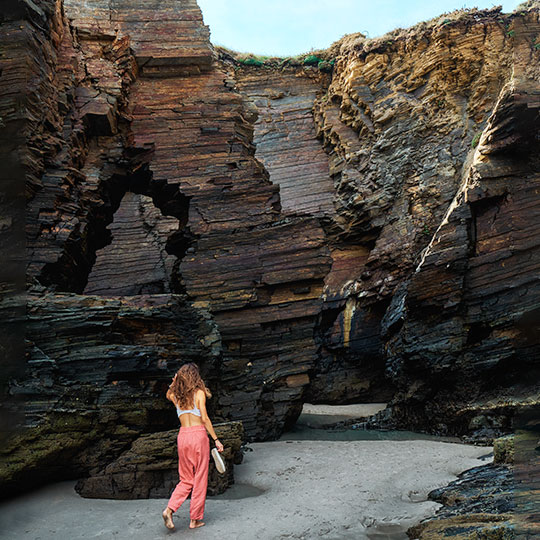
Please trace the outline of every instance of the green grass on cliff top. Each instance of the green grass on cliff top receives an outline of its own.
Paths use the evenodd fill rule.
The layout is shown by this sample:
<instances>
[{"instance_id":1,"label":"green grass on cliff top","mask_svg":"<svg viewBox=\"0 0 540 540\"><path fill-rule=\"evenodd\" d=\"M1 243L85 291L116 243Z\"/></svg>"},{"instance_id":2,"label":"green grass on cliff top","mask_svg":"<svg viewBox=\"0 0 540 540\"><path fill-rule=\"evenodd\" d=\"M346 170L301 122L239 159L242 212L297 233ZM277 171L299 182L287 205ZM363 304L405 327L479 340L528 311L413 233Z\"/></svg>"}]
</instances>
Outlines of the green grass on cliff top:
<instances>
[{"instance_id":1,"label":"green grass on cliff top","mask_svg":"<svg viewBox=\"0 0 540 540\"><path fill-rule=\"evenodd\" d=\"M236 52L221 46L215 46L216 51L223 57L234 60L234 62L248 66L256 66L254 67L267 66L279 67L290 66L294 67L301 66L315 66L324 71L330 71L334 63L335 59L328 54L325 50L312 51L298 55L286 57L279 57Z\"/></svg>"},{"instance_id":2,"label":"green grass on cliff top","mask_svg":"<svg viewBox=\"0 0 540 540\"><path fill-rule=\"evenodd\" d=\"M216 51L223 57L232 60L238 64L257 67L285 67L316 66L323 71L331 71L336 58L347 53L352 50L367 52L389 47L395 42L432 33L433 31L443 27L450 27L460 23L477 23L490 20L499 23L507 28L513 18L523 15L529 11L540 9L540 0L529 0L517 6L512 14L502 14L500 5L490 9L480 10L476 8L462 9L456 10L417 24L406 29L398 28L380 37L370 39L360 32L345 35L327 48L314 50L298 55L286 57L266 56L234 51L222 46L215 46Z\"/></svg>"}]
</instances>

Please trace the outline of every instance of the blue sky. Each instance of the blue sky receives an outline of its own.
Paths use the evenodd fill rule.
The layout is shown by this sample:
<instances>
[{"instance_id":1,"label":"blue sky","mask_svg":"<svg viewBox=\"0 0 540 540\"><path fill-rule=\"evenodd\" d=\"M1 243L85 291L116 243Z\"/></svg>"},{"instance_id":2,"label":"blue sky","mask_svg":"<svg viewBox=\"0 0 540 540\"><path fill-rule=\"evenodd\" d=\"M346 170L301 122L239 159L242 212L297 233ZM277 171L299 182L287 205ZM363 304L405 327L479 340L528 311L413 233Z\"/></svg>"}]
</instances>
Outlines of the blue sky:
<instances>
[{"instance_id":1,"label":"blue sky","mask_svg":"<svg viewBox=\"0 0 540 540\"><path fill-rule=\"evenodd\" d=\"M379 36L398 27L405 28L449 11L465 7L491 8L495 5L503 5L503 12L512 12L522 0L498 2L488 1L440 0L436 1L416 0L209 0L198 0L206 24L210 26L212 43L239 51L265 55L287 56L307 52L311 49L325 48L345 34L361 32L371 37Z\"/></svg>"}]
</instances>

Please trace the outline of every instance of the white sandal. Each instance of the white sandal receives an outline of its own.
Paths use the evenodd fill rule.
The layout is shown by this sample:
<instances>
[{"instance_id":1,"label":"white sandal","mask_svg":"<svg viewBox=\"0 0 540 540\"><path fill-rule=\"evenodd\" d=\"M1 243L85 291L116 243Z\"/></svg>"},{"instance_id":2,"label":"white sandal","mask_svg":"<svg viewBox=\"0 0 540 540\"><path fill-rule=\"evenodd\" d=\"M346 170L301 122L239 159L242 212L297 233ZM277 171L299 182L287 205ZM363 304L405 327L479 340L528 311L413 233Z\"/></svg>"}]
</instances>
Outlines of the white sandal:
<instances>
[{"instance_id":1,"label":"white sandal","mask_svg":"<svg viewBox=\"0 0 540 540\"><path fill-rule=\"evenodd\" d=\"M213 448L211 452L211 454L214 460L217 471L222 474L226 471L226 467L224 462L217 448Z\"/></svg>"}]
</instances>

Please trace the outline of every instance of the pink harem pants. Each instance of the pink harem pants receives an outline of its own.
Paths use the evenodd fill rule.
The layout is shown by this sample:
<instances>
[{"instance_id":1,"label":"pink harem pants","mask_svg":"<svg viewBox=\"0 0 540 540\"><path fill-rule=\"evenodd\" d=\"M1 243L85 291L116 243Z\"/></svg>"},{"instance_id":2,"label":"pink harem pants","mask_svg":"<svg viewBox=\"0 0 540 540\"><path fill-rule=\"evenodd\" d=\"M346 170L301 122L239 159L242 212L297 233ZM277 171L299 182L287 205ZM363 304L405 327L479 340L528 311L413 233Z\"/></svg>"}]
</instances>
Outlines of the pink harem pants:
<instances>
[{"instance_id":1,"label":"pink harem pants","mask_svg":"<svg viewBox=\"0 0 540 540\"><path fill-rule=\"evenodd\" d=\"M180 480L169 499L168 506L175 513L192 491L190 507L190 519L195 520L203 520L208 478L210 447L208 437L204 425L181 427L177 438L179 462L179 472Z\"/></svg>"}]
</instances>

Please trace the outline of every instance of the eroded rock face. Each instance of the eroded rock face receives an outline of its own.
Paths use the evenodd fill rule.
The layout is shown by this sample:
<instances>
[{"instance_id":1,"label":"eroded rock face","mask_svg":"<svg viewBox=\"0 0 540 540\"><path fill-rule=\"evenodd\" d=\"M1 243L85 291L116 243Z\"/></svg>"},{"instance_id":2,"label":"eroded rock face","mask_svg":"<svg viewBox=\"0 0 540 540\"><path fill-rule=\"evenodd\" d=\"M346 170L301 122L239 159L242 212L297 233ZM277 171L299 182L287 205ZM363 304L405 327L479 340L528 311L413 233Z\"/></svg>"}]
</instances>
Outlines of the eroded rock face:
<instances>
[{"instance_id":1,"label":"eroded rock face","mask_svg":"<svg viewBox=\"0 0 540 540\"><path fill-rule=\"evenodd\" d=\"M308 402L341 403L345 401L374 400L383 401L390 398L393 393L392 385L384 380L379 327L380 316L360 310L350 297L350 286L358 276L358 270L365 264L369 249L357 243L351 244L344 241L335 206L335 190L328 157L317 135L317 127L313 121L312 104L324 94L330 81L327 74L314 68L285 67L256 70L235 66L235 76L239 90L246 96L249 109L257 112L254 127L255 156L264 164L273 183L279 185L283 214L318 218L323 230L332 266L327 271L321 293L322 298L314 335L317 348L314 364L309 373L310 380L303 397Z\"/></svg>"},{"instance_id":2,"label":"eroded rock face","mask_svg":"<svg viewBox=\"0 0 540 540\"><path fill-rule=\"evenodd\" d=\"M0 474L6 493L11 489L15 492L51 479L68 478L95 474L143 433L168 430L179 423L174 409L163 397L170 379L169 373L186 361L205 361L203 374L212 386L216 355L219 350L219 337L208 313L204 319L201 311L180 295L142 295L110 298L69 294L28 295L27 314L28 363L25 377L10 385L11 399L4 404L4 420L11 423L12 435L2 444ZM215 410L211 398L207 403L210 414Z\"/></svg>"},{"instance_id":3,"label":"eroded rock face","mask_svg":"<svg viewBox=\"0 0 540 540\"><path fill-rule=\"evenodd\" d=\"M315 70L299 70L294 68L270 69L264 71L237 67L234 74L238 89L247 99L247 110L253 111L255 155L261 161L268 172L272 183L279 186L282 213L291 215L300 214L314 216L320 218L331 218L335 212L333 203L334 185L329 172L328 158L316 136L316 130L313 120L312 108L315 100L319 97L329 82L328 75Z\"/></svg>"},{"instance_id":4,"label":"eroded rock face","mask_svg":"<svg viewBox=\"0 0 540 540\"><path fill-rule=\"evenodd\" d=\"M85 294L107 296L131 296L140 294L163 293L171 292L173 268L176 257L166 251L167 238L178 229L178 220L173 217L163 216L148 196L127 192L114 216L113 222L110 228L113 243L98 252L84 291Z\"/></svg>"},{"instance_id":5,"label":"eroded rock face","mask_svg":"<svg viewBox=\"0 0 540 540\"><path fill-rule=\"evenodd\" d=\"M149 143L156 146L150 166L154 182L164 181L177 187L189 200L189 216L187 226L193 239L179 265L181 284L198 305L204 305L212 313L219 328L223 346L220 380L217 398L223 418L243 421L248 436L260 439L276 438L287 422L294 421L301 408L302 398L316 354L313 329L320 310L323 281L331 262L321 224L311 216L287 215L280 207L279 188L268 179L268 173L253 155L253 126L248 120L249 110L235 87L230 71L226 66L216 65L212 72L183 79L181 85L176 78L140 78L132 90L133 143L138 149ZM199 150L194 154L194 140Z\"/></svg>"},{"instance_id":6,"label":"eroded rock face","mask_svg":"<svg viewBox=\"0 0 540 540\"><path fill-rule=\"evenodd\" d=\"M471 151L471 141L487 119L502 87L501 79L510 76L504 65L511 65L512 45L496 17L501 15L496 12L436 25L406 35L371 41L361 39L342 45L328 92L314 104L315 120L330 158L330 169L336 188L335 202L340 236L346 244L365 245L368 253L349 287L358 307L388 303L398 286L419 264L421 252L428 244L444 216L460 184L464 167Z\"/></svg>"},{"instance_id":7,"label":"eroded rock face","mask_svg":"<svg viewBox=\"0 0 540 540\"><path fill-rule=\"evenodd\" d=\"M18 105L9 96L3 104L8 134L24 128L27 138L13 140L21 157L19 181L27 180L26 231L28 296L21 298L4 289L1 307L6 335L25 336L19 330L25 325L27 346L26 366L20 367L21 351L15 342L3 352L19 359L15 380L10 380L2 410L2 465L0 475L4 493L22 491L42 482L97 473L143 433L167 430L177 426L177 417L163 396L172 373L185 361L197 361L209 385L213 388L219 369L220 337L208 311L184 297L175 269L189 242L187 223L188 199L165 181L152 181L148 166L153 147L134 147L127 110L129 91L140 71L128 35L105 26L89 30L73 23L64 11L70 5L50 0L39 5L18 2L5 24L11 61L2 78L2 85L16 78L33 83L23 94L18 117ZM200 12L195 4L183 4L187 13L199 12L188 27L204 36ZM210 46L206 40L206 54L191 54L187 65L208 63ZM109 16L110 6L94 3L94 7ZM121 252L134 255L129 262ZM12 220L12 229L21 224ZM6 114L12 106L16 114ZM209 412L215 413L210 399Z\"/></svg>"},{"instance_id":8,"label":"eroded rock face","mask_svg":"<svg viewBox=\"0 0 540 540\"><path fill-rule=\"evenodd\" d=\"M133 442L130 448L121 454L116 460L88 478L81 479L76 486L76 491L82 496L92 498L133 499L148 498L169 498L179 480L178 469L177 436L179 431L175 429L141 436ZM241 463L243 456L241 448L244 438L242 422L228 422L230 423L214 424L215 431L225 448L221 454L226 466L226 472L222 474L218 472L211 457L209 466L208 495L219 495L234 483L233 466Z\"/></svg>"},{"instance_id":9,"label":"eroded rock face","mask_svg":"<svg viewBox=\"0 0 540 540\"><path fill-rule=\"evenodd\" d=\"M520 403L539 400L538 377L528 377L540 356L538 346L538 280L536 269L540 257L534 231L538 162L537 128L538 54L530 39L537 32L538 10L534 8L507 17L498 10L466 13L447 19L442 18L373 41L354 36L333 46L336 61L331 81L311 68L291 70L270 63L264 68L236 67L237 84L259 113L255 126L256 155L266 165L272 181L280 184L284 210L317 214L323 226L332 259L332 268L325 278L321 314L315 329L319 349L306 396L310 401L381 400L394 396L392 418L397 424L461 433L480 429L492 435L510 428L513 411ZM297 199L306 177L313 186L312 198L329 186L327 175L334 181L332 207L303 207ZM313 177L321 154L301 113L312 96L315 127L328 156L328 168L321 167L318 182ZM495 270L511 252L518 267ZM504 198L508 218L492 225ZM482 414L483 403L494 398L487 415ZM296 179L291 190L287 173L294 170ZM475 260L473 243L486 255ZM501 328L490 342L491 324ZM505 201L509 192L515 201Z\"/></svg>"},{"instance_id":10,"label":"eroded rock face","mask_svg":"<svg viewBox=\"0 0 540 540\"><path fill-rule=\"evenodd\" d=\"M457 480L442 488L435 489L428 494L428 498L443 505L434 516L427 518L407 531L408 537L426 540L450 537L459 540L473 537L496 538L527 538L539 536L540 526L536 510L540 501L540 491L538 487L538 472L540 465L540 453L536 450L538 435L538 423L526 425L523 421L526 416L537 419L539 416L530 416L531 410L516 420L517 431L512 440L496 439L494 447L494 462L467 470L460 474ZM512 450L508 454L509 446Z\"/></svg>"},{"instance_id":11,"label":"eroded rock face","mask_svg":"<svg viewBox=\"0 0 540 540\"><path fill-rule=\"evenodd\" d=\"M304 401L338 403L392 400L391 420L403 426L462 433L482 428L493 433L510 428L513 410L523 402L537 403L538 319L538 241L535 225L538 209L538 8L504 16L499 10L460 13L378 39L346 37L325 53L334 69L288 65L241 66L233 55L215 53L196 1L162 2L46 0L39 6L14 2L5 21L7 54L0 82L5 96L0 103L11 162L20 177L26 176L27 280L29 295L27 367L11 367L5 410L21 412L3 418L11 433L4 455L18 464L2 473L3 482L10 486L57 473L48 465L61 457L67 475L98 474L140 437L175 428L177 420L162 394L171 375L186 359L198 362L214 394L209 404L215 420L242 420L247 439L273 439L296 420ZM24 324L24 302L6 287L1 308L6 315L5 353L20 358L22 345L13 330ZM16 207L0 230L16 233L22 225L22 212ZM25 89L23 113L7 89L12 80L14 88ZM22 456L22 444L33 452Z\"/></svg>"},{"instance_id":12,"label":"eroded rock face","mask_svg":"<svg viewBox=\"0 0 540 540\"><path fill-rule=\"evenodd\" d=\"M540 244L536 224L540 204L537 194L540 183L538 153L539 102L538 65L535 51L529 47L529 33L540 30L537 12L529 21L520 16L513 21L514 43L512 55L513 74L502 88L493 111L486 124L457 193L423 255L420 263L405 285L399 302L394 302L387 315L387 363L390 374L402 387L404 402L431 402L430 408L422 414L421 422L431 415L445 424L444 417L449 416L448 424L469 422L476 406L491 402L482 412L486 416L487 428L509 427L513 401L539 401L538 375L540 312L540 283L538 269L540 262ZM460 400L469 404L463 415L447 414ZM506 413L490 415L489 411L510 404ZM506 404L496 398L506 396ZM414 411L408 422L414 424Z\"/></svg>"}]
</instances>

